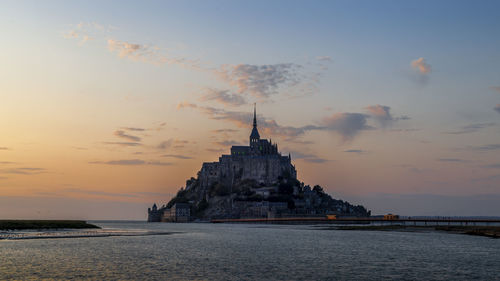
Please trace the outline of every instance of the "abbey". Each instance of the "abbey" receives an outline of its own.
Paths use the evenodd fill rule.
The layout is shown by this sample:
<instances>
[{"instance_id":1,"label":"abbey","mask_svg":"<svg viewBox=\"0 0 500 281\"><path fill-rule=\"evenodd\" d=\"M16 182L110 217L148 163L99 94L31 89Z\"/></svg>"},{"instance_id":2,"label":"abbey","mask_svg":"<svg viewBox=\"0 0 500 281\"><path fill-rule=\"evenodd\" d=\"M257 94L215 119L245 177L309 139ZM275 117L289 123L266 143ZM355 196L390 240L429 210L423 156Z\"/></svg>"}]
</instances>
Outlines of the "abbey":
<instances>
[{"instance_id":1,"label":"abbey","mask_svg":"<svg viewBox=\"0 0 500 281\"><path fill-rule=\"evenodd\" d=\"M248 146L232 146L229 154L221 155L218 162L204 162L196 178L187 179L185 188L181 188L176 195L167 204L159 208L154 204L152 208L148 208L148 222L183 222L196 220L205 221L218 218L253 218L322 215L328 214L358 216L369 216L369 212L362 206L354 206L345 201L333 199L319 186L310 187L297 179L297 172L291 161L291 155L284 156L279 152L277 144L273 144L270 140L261 139L257 126L256 111L254 106L253 125Z\"/></svg>"},{"instance_id":2,"label":"abbey","mask_svg":"<svg viewBox=\"0 0 500 281\"><path fill-rule=\"evenodd\" d=\"M198 175L198 178L202 187L208 187L216 182L228 185L232 185L238 181L247 180L255 180L258 184L269 185L277 183L280 177L287 176L296 179L297 175L294 165L292 165L290 155L284 156L279 153L277 144L273 144L270 140L265 139L261 139L257 128L256 111L254 106L253 128L250 135L248 146L231 146L231 155L222 155L217 162L209 162L203 163L201 170Z\"/></svg>"}]
</instances>

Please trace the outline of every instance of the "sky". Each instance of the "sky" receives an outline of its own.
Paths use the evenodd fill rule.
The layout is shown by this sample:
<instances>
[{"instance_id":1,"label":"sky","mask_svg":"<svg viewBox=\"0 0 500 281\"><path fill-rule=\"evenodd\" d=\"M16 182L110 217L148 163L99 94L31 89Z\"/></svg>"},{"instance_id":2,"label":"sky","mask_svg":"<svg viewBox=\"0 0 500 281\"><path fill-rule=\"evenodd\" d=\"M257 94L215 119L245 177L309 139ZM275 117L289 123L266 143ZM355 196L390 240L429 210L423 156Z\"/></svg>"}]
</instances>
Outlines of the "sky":
<instances>
[{"instance_id":1,"label":"sky","mask_svg":"<svg viewBox=\"0 0 500 281\"><path fill-rule=\"evenodd\" d=\"M375 214L466 216L500 216L500 34L499 1L283 1L3 1L0 5L0 194L0 218L146 219L146 209L154 203L163 205L200 170L202 163L216 161L234 145L247 143L252 123L253 103L257 103L257 116L260 135L277 143L282 154L290 153L301 181L312 186L318 184L334 197L365 206Z\"/></svg>"}]
</instances>

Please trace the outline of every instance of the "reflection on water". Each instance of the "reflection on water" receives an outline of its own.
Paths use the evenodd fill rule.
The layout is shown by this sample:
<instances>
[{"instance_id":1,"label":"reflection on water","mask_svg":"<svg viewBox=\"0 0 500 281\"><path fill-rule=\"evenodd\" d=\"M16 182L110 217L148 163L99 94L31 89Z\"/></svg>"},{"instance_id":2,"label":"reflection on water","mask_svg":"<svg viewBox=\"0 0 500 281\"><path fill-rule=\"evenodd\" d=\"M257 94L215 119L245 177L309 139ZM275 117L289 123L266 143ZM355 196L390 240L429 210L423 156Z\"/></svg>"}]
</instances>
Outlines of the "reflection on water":
<instances>
[{"instance_id":1,"label":"reflection on water","mask_svg":"<svg viewBox=\"0 0 500 281\"><path fill-rule=\"evenodd\" d=\"M500 280L500 240L437 232L418 233L404 232L355 231L322 230L316 227L305 226L223 224L178 224L123 222L96 222L104 229L92 231L59 231L39 233L29 232L17 233L26 237L41 235L61 237L65 235L78 238L42 239L0 240L0 279L34 279L155 280L185 279L250 280L379 280L386 279L409 280ZM152 235L170 233L174 235Z\"/></svg>"}]
</instances>

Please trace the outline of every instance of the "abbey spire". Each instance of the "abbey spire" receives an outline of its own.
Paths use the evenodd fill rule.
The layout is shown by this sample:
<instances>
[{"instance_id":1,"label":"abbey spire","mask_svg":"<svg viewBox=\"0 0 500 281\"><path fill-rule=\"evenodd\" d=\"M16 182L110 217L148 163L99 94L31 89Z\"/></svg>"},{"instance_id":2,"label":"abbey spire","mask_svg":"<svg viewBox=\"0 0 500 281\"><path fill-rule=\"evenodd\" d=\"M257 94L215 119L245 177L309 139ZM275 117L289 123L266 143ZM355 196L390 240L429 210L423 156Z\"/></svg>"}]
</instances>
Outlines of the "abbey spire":
<instances>
[{"instance_id":1,"label":"abbey spire","mask_svg":"<svg viewBox=\"0 0 500 281\"><path fill-rule=\"evenodd\" d=\"M257 127L256 114L256 103L254 103L254 115L253 124L253 128L256 128Z\"/></svg>"},{"instance_id":2,"label":"abbey spire","mask_svg":"<svg viewBox=\"0 0 500 281\"><path fill-rule=\"evenodd\" d=\"M256 146L258 145L260 138L260 136L257 128L256 111L256 104L254 104L254 111L253 128L250 137L250 145L251 147Z\"/></svg>"}]
</instances>

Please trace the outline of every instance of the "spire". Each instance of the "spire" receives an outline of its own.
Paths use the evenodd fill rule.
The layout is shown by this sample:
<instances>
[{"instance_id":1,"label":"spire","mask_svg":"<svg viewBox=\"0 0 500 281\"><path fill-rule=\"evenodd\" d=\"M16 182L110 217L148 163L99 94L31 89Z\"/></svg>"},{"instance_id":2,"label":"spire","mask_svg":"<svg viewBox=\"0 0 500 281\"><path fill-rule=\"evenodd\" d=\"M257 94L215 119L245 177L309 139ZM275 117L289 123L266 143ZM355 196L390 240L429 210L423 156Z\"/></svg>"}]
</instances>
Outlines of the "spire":
<instances>
[{"instance_id":1,"label":"spire","mask_svg":"<svg viewBox=\"0 0 500 281\"><path fill-rule=\"evenodd\" d=\"M254 103L254 112L253 127L255 128L257 127L256 114L256 103Z\"/></svg>"},{"instance_id":2,"label":"spire","mask_svg":"<svg viewBox=\"0 0 500 281\"><path fill-rule=\"evenodd\" d=\"M257 146L258 142L259 142L260 136L258 132L257 126L256 115L256 104L254 104L254 111L253 128L250 137L250 146Z\"/></svg>"}]
</instances>

